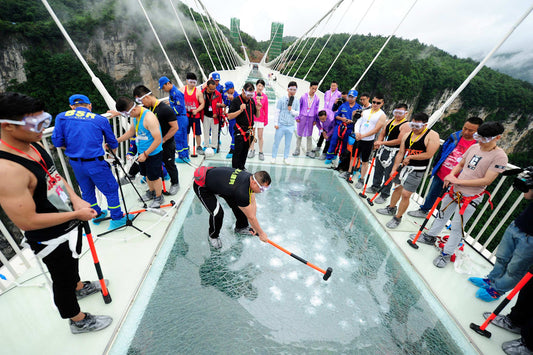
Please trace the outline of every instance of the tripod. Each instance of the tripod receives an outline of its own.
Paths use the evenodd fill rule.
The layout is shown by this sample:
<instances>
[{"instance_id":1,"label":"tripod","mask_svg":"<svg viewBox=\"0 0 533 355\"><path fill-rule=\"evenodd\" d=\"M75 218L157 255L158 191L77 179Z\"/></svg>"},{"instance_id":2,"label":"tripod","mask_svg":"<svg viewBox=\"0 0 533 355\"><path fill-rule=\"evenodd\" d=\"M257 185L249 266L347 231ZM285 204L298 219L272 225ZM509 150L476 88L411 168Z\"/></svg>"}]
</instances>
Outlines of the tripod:
<instances>
[{"instance_id":1,"label":"tripod","mask_svg":"<svg viewBox=\"0 0 533 355\"><path fill-rule=\"evenodd\" d=\"M123 227L131 227L146 235L148 237L152 236L137 227L133 225L133 221L140 215L135 213L135 216L130 219L130 215L128 211L122 185L119 184L119 188L125 213L126 221L126 225L113 229L107 231L99 234L100 236L105 235ZM134 186L133 182L129 176L126 172L123 166L117 156L113 151L114 150L109 150L114 160L113 165L117 179L119 175L119 167L130 182L134 189L136 193L143 202L143 208L147 208L146 202L142 198L136 187Z\"/></svg>"}]
</instances>

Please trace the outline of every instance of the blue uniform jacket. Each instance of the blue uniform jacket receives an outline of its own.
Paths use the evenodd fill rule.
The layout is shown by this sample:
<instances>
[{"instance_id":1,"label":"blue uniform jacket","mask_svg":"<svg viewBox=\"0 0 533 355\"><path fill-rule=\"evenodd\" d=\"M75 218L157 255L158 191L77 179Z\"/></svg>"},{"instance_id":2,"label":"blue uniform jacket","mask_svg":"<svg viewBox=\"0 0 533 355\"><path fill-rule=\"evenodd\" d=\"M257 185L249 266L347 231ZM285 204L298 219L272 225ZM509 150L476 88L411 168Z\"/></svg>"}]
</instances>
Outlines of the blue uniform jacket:
<instances>
[{"instance_id":1,"label":"blue uniform jacket","mask_svg":"<svg viewBox=\"0 0 533 355\"><path fill-rule=\"evenodd\" d=\"M169 93L169 103L171 107L176 115L177 116L182 115L186 115L186 112L184 94L175 86L173 86Z\"/></svg>"},{"instance_id":2,"label":"blue uniform jacket","mask_svg":"<svg viewBox=\"0 0 533 355\"><path fill-rule=\"evenodd\" d=\"M74 110L70 110L56 115L54 130L52 136L52 142L57 147L66 147L65 153L68 157L75 158L95 158L104 155L104 150L102 146L103 138L110 148L114 149L118 147L118 143L107 118L91 112L88 108L82 107L78 107Z\"/></svg>"},{"instance_id":3,"label":"blue uniform jacket","mask_svg":"<svg viewBox=\"0 0 533 355\"><path fill-rule=\"evenodd\" d=\"M432 172L432 176L435 175L438 170L443 163L446 159L452 152L458 144L459 140L460 140L462 131L458 131L454 133L444 142L436 156L435 161L437 162L434 166Z\"/></svg>"},{"instance_id":4,"label":"blue uniform jacket","mask_svg":"<svg viewBox=\"0 0 533 355\"><path fill-rule=\"evenodd\" d=\"M362 108L359 104L355 103L354 107L350 107L349 102L344 102L339 108L335 114L335 118L339 116L347 119L352 120L352 116L354 111L362 109ZM335 119L335 124L338 125L342 122L340 121ZM349 125L353 127L353 123Z\"/></svg>"}]
</instances>

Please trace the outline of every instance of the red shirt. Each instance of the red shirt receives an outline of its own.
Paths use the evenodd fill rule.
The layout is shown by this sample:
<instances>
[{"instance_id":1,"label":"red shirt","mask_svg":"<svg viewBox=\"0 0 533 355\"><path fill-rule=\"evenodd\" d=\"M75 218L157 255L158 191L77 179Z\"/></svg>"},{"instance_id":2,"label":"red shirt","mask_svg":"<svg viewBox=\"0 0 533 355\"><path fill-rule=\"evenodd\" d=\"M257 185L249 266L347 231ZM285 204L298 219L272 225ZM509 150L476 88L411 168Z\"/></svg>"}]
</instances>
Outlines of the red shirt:
<instances>
[{"instance_id":1,"label":"red shirt","mask_svg":"<svg viewBox=\"0 0 533 355\"><path fill-rule=\"evenodd\" d=\"M462 136L457 145L451 153L450 153L437 172L437 176L442 180L448 175L449 175L452 169L459 163L462 158L464 153L477 141L473 139L467 142Z\"/></svg>"}]
</instances>

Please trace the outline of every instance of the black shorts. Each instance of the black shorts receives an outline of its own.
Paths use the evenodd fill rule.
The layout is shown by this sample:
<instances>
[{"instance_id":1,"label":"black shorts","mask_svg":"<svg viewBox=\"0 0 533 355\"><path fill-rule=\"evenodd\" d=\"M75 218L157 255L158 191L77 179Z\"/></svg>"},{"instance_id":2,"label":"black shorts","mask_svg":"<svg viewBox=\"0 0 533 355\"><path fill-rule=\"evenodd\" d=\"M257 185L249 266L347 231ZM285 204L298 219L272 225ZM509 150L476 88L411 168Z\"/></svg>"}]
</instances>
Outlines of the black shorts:
<instances>
[{"instance_id":1,"label":"black shorts","mask_svg":"<svg viewBox=\"0 0 533 355\"><path fill-rule=\"evenodd\" d=\"M361 158L362 163L363 162L368 162L373 148L374 141L364 141L360 140L362 141L357 141L352 151L352 156L355 156L355 150L358 149L358 154Z\"/></svg>"},{"instance_id":2,"label":"black shorts","mask_svg":"<svg viewBox=\"0 0 533 355\"><path fill-rule=\"evenodd\" d=\"M162 151L154 155L150 156L143 162L139 162L139 166L141 175L146 176L148 180L153 181L158 180L162 175L162 157L163 153Z\"/></svg>"},{"instance_id":3,"label":"black shorts","mask_svg":"<svg viewBox=\"0 0 533 355\"><path fill-rule=\"evenodd\" d=\"M201 130L202 123L200 118L193 118L189 116L188 117L189 122L188 123L187 134L191 132L193 128L193 123L195 124L194 129L195 131L195 135L201 135L202 131Z\"/></svg>"}]
</instances>

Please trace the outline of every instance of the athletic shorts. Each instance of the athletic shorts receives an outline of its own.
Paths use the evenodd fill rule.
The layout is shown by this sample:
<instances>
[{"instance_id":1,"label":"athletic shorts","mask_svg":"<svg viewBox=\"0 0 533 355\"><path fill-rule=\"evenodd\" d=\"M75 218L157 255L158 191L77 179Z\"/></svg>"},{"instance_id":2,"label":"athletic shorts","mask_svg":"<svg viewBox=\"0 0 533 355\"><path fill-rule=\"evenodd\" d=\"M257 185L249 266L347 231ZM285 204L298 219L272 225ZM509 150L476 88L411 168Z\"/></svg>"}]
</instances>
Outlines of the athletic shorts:
<instances>
[{"instance_id":1,"label":"athletic shorts","mask_svg":"<svg viewBox=\"0 0 533 355\"><path fill-rule=\"evenodd\" d=\"M196 118L188 117L189 123L188 122L187 134L188 134L192 131L193 127L193 123L195 124L195 128L194 126L195 131L195 135L201 135L202 131L201 129L202 123L200 118Z\"/></svg>"},{"instance_id":2,"label":"athletic shorts","mask_svg":"<svg viewBox=\"0 0 533 355\"><path fill-rule=\"evenodd\" d=\"M263 128L265 127L264 122L254 122L254 128Z\"/></svg>"},{"instance_id":3,"label":"athletic shorts","mask_svg":"<svg viewBox=\"0 0 533 355\"><path fill-rule=\"evenodd\" d=\"M353 146L357 149L358 149L358 154L361 158L362 162L368 162L373 148L373 141L362 141L362 140L355 143L357 144ZM352 156L356 155L355 154L355 149L353 149L352 152Z\"/></svg>"},{"instance_id":4,"label":"athletic shorts","mask_svg":"<svg viewBox=\"0 0 533 355\"><path fill-rule=\"evenodd\" d=\"M148 180L153 181L157 180L162 177L162 157L163 153L162 151L157 154L150 156L143 162L139 162L139 166L141 175L146 176Z\"/></svg>"},{"instance_id":5,"label":"athletic shorts","mask_svg":"<svg viewBox=\"0 0 533 355\"><path fill-rule=\"evenodd\" d=\"M402 174L402 170L407 169L404 167L400 169L398 175L393 179L393 183L402 185L403 188L408 191L414 193L419 186L423 178L425 170L413 170L408 173Z\"/></svg>"}]
</instances>

